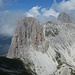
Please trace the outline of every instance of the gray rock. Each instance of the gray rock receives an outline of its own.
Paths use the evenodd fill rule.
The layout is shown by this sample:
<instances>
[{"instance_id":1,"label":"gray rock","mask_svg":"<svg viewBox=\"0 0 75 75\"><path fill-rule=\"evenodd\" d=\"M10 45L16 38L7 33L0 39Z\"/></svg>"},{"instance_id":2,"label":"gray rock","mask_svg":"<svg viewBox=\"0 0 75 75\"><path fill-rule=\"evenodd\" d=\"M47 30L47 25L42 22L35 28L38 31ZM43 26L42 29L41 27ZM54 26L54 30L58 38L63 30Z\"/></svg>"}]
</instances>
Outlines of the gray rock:
<instances>
[{"instance_id":1,"label":"gray rock","mask_svg":"<svg viewBox=\"0 0 75 75\"><path fill-rule=\"evenodd\" d=\"M69 15L67 13L63 12L64 13L60 13L57 19L61 21L63 23L72 23L73 22L73 18Z\"/></svg>"},{"instance_id":2,"label":"gray rock","mask_svg":"<svg viewBox=\"0 0 75 75\"><path fill-rule=\"evenodd\" d=\"M36 73L38 75L54 75L52 74L59 75L71 75L71 69L68 69L71 68L74 70L75 70L75 24L73 23L62 23L57 21L51 22L49 21L43 24L44 25L40 25L40 23L34 18L30 18L32 17L28 18L27 17L25 18L24 18L18 21L18 26L15 33L14 37L13 37L9 52L8 53L7 57L12 58L19 58L23 61L27 68L32 70L32 72ZM66 63L65 67L62 66ZM57 74L59 73L59 70L61 74Z\"/></svg>"}]
</instances>

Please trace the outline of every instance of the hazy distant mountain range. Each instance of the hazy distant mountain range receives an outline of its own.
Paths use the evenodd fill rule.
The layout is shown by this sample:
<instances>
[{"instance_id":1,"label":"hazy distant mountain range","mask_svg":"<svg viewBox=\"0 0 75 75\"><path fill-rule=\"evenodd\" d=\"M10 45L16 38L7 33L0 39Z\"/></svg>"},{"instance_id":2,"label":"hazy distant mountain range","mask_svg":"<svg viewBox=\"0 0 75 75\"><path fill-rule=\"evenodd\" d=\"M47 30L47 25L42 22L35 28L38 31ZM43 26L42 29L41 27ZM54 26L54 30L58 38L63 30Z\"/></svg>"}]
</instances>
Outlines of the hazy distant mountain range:
<instances>
[{"instance_id":1,"label":"hazy distant mountain range","mask_svg":"<svg viewBox=\"0 0 75 75\"><path fill-rule=\"evenodd\" d=\"M0 55L4 55L8 52L9 46L10 46L12 37L8 36L7 36L0 34Z\"/></svg>"}]
</instances>

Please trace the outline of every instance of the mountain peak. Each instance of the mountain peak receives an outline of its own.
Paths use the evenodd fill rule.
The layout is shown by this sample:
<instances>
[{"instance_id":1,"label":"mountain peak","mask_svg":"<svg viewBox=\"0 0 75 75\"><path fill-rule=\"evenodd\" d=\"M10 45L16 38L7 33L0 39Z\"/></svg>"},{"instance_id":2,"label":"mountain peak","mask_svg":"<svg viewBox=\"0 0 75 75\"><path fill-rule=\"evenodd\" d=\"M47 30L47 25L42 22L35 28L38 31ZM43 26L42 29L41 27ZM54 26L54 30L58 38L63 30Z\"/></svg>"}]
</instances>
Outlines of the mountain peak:
<instances>
[{"instance_id":1,"label":"mountain peak","mask_svg":"<svg viewBox=\"0 0 75 75\"><path fill-rule=\"evenodd\" d=\"M63 13L60 13L57 19L61 21L63 23L72 23L73 22L73 18L65 12L61 12Z\"/></svg>"},{"instance_id":2,"label":"mountain peak","mask_svg":"<svg viewBox=\"0 0 75 75\"><path fill-rule=\"evenodd\" d=\"M20 58L24 63L28 69L29 70L30 70L34 73L36 73L32 75L75 75L75 72L72 71L75 70L75 38L74 40L75 36L75 24L73 23L68 23L63 24L59 22L58 21L58 20L53 22L49 21L48 22L41 25L40 25L39 21L34 18L25 18L20 20L19 19L18 25L19 23L19 27L17 27L16 32L13 37L12 40L12 42L9 50L7 56L9 58ZM71 18L71 17L65 13L61 13L58 18L60 18L59 20L65 21L65 19L67 23L67 19L69 22ZM70 73L72 72L73 74ZM60 74L59 72L60 70ZM71 67L72 66L74 67Z\"/></svg>"}]
</instances>

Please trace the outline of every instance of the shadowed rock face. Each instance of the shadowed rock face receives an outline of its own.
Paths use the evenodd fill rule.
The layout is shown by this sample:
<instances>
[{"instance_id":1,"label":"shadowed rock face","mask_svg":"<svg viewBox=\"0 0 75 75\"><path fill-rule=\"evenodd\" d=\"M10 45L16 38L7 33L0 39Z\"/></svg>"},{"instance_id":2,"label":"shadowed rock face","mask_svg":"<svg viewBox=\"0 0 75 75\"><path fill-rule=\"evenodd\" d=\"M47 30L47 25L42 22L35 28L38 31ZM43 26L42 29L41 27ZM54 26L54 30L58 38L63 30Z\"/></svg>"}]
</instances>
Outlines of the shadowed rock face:
<instances>
[{"instance_id":1,"label":"shadowed rock face","mask_svg":"<svg viewBox=\"0 0 75 75\"><path fill-rule=\"evenodd\" d=\"M9 49L7 57L12 58L19 58L23 61L27 68L28 69L29 69L34 73L38 75L70 75L74 74L75 70L75 24L73 23L61 23L58 21L50 22L50 21L41 25L40 24L35 18L30 18L32 17L28 18L27 17L25 18L24 18L20 20L19 19L17 30L16 28L16 32L12 40L11 46L10 47L10 51ZM65 65L65 67L62 66ZM60 74L59 72L60 70Z\"/></svg>"},{"instance_id":2,"label":"shadowed rock face","mask_svg":"<svg viewBox=\"0 0 75 75\"><path fill-rule=\"evenodd\" d=\"M29 72L27 71L29 70L26 70L24 65L22 61L18 59L9 59L4 57L0 57L0 75L33 75Z\"/></svg>"}]
</instances>

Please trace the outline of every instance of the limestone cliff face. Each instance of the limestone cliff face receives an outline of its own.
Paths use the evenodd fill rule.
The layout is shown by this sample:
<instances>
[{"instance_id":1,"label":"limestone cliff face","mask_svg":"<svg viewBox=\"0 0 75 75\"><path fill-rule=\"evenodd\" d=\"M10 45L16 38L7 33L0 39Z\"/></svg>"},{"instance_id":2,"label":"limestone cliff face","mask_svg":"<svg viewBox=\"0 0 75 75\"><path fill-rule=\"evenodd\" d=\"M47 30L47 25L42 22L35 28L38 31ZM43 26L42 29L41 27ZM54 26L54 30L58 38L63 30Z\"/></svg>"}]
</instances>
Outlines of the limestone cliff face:
<instances>
[{"instance_id":1,"label":"limestone cliff face","mask_svg":"<svg viewBox=\"0 0 75 75\"><path fill-rule=\"evenodd\" d=\"M39 74L42 75L46 75L46 73L49 74L53 73L56 69L57 63L57 62L53 56L54 55L50 55L49 51L48 53L49 49L49 41L46 40L45 37L44 27L41 25L40 24L36 19L32 18L25 18L21 19L18 23L18 26L16 30L16 32L12 40L12 41L9 52L8 53L7 57L12 58L19 58L26 64L29 69L29 66L31 70L39 75ZM51 68L50 70L48 69Z\"/></svg>"},{"instance_id":2,"label":"limestone cliff face","mask_svg":"<svg viewBox=\"0 0 75 75\"><path fill-rule=\"evenodd\" d=\"M9 48L13 50L9 50L8 56L13 57L19 57L20 55L19 56L20 49L25 48L23 47L28 48L31 46L35 48L42 44L44 40L43 28L37 20L33 18L25 18L18 21L18 26L16 30L16 32L12 40L11 48ZM28 52L28 49L27 50ZM11 53L11 51L12 51L12 52ZM21 50L21 52L22 52L22 51ZM14 52L14 53L13 54L13 52Z\"/></svg>"},{"instance_id":3,"label":"limestone cliff face","mask_svg":"<svg viewBox=\"0 0 75 75\"><path fill-rule=\"evenodd\" d=\"M63 24L57 21L51 22L49 21L45 23L42 25L40 25L40 24L36 19L32 18L26 18L28 17L24 18L20 20L19 20L17 29L16 30L14 37L13 37L9 52L8 53L7 57L12 58L19 58L25 63L26 67L32 70L32 72L33 72L38 75L71 75L71 73L74 74L75 66L75 38L74 40L75 36L75 24L73 23L63 23ZM65 66L65 67L62 66L66 65Z\"/></svg>"}]
</instances>

